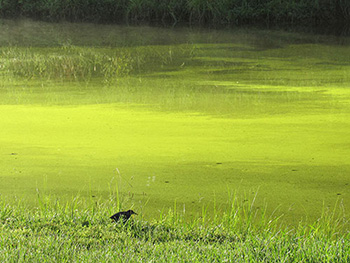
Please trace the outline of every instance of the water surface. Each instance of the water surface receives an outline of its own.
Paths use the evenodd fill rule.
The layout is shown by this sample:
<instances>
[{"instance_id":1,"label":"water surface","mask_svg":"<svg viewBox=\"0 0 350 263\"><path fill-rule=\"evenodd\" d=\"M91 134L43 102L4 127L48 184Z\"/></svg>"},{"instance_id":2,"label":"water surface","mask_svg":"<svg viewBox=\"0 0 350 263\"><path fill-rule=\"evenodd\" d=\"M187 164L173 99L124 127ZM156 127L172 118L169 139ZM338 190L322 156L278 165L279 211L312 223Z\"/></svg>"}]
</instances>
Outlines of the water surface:
<instances>
[{"instance_id":1,"label":"water surface","mask_svg":"<svg viewBox=\"0 0 350 263\"><path fill-rule=\"evenodd\" d=\"M203 206L224 210L233 192L242 200L249 199L257 193L256 208L261 210L266 203L268 211L283 214L286 222L294 222L302 218L314 218L319 216L323 207L333 207L337 199L349 210L350 180L350 53L349 38L253 29L219 30L179 28L173 29L161 28L61 23L57 24L3 20L0 24L1 65L0 70L0 146L0 194L7 198L18 197L35 204L37 191L63 199L78 195L91 199L107 199L118 188L125 207L140 211L148 218L157 217L161 211L173 207L175 202L189 217L201 212Z\"/></svg>"}]
</instances>

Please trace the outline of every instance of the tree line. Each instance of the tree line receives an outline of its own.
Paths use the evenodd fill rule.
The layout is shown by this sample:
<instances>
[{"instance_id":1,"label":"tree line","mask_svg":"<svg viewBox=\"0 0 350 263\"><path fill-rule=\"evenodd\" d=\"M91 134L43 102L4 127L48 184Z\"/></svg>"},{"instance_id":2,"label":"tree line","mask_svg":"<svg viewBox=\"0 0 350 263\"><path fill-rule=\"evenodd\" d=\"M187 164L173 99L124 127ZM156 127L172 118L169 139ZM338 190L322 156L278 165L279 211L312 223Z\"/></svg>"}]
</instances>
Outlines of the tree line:
<instances>
[{"instance_id":1,"label":"tree line","mask_svg":"<svg viewBox=\"0 0 350 263\"><path fill-rule=\"evenodd\" d=\"M0 16L4 18L27 17L51 21L58 21L63 20L70 21L110 23L130 22L134 23L143 22L155 22L169 24L181 23L219 25L267 24L307 25L344 24L350 23L350 0L344 0L0 0Z\"/></svg>"}]
</instances>

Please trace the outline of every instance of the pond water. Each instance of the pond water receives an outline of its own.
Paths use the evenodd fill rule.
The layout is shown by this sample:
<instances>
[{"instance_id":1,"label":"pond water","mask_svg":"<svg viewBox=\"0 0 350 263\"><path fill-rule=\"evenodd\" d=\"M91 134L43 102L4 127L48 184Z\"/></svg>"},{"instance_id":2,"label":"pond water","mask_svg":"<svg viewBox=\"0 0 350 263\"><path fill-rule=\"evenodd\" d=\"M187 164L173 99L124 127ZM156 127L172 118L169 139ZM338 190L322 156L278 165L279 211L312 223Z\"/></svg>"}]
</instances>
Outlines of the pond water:
<instances>
[{"instance_id":1,"label":"pond water","mask_svg":"<svg viewBox=\"0 0 350 263\"><path fill-rule=\"evenodd\" d=\"M323 208L333 208L337 201L343 204L348 215L350 210L350 38L307 34L282 31L247 29L215 30L191 28L166 28L62 23L56 24L21 20L17 21L1 20L0 25L0 195L4 198L23 198L27 203L35 204L37 192L68 200L74 195L93 200L106 200L118 190L124 208L132 208L148 218L158 218L160 213L177 205L189 218L201 212L203 207L208 207L208 211L226 209L233 193L241 200L251 200L256 195L255 207L279 214L289 223L297 222L301 218L318 218Z\"/></svg>"}]
</instances>

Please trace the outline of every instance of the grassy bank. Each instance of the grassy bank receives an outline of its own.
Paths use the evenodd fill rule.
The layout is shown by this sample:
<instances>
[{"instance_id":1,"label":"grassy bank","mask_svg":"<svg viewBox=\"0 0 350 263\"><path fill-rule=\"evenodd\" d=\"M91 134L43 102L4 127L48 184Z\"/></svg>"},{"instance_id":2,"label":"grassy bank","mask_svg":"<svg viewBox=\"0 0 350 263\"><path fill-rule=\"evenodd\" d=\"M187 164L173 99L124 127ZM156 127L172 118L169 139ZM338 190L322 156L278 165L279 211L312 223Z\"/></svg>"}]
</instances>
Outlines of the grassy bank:
<instances>
[{"instance_id":1,"label":"grassy bank","mask_svg":"<svg viewBox=\"0 0 350 263\"><path fill-rule=\"evenodd\" d=\"M79 47L67 45L57 48L28 48L8 47L0 49L1 63L0 72L6 75L11 75L25 78L26 79L36 79L40 78L47 79L58 79L88 81L94 78L98 78L106 82L112 81L119 77L128 75L131 73L138 73L152 70L155 64L158 68L172 63L180 66L184 58L192 58L194 47L187 45L157 47L153 46L132 48L121 48L117 49L103 48L95 48Z\"/></svg>"},{"instance_id":2,"label":"grassy bank","mask_svg":"<svg viewBox=\"0 0 350 263\"><path fill-rule=\"evenodd\" d=\"M293 229L280 226L278 218L268 217L264 211L254 209L254 202L232 203L231 208L210 220L206 215L209 211L205 210L196 218L188 221L185 214L176 212L176 208L160 215L158 220L148 222L142 219L142 213L125 225L116 225L108 217L118 210L119 203L117 199L111 198L107 201L87 201L83 199L75 198L65 204L63 204L51 197L38 197L38 204L35 209L26 207L20 202L10 205L2 199L0 203L0 262L138 262L142 261L151 262L303 262L350 262L350 233L344 231L346 223L341 215L334 211L325 214L311 226L301 223Z\"/></svg>"},{"instance_id":3,"label":"grassy bank","mask_svg":"<svg viewBox=\"0 0 350 263\"><path fill-rule=\"evenodd\" d=\"M291 0L263 0L236 0L232 1L224 0L215 1L201 0L168 0L164 1L154 0L143 1L121 0L105 0L101 1L93 0L50 0L46 1L40 0L33 1L5 0L0 0L0 15L9 17L24 16L49 20L91 21L98 22L149 22L153 21L167 23L187 22L193 24L218 24L222 25L233 24L265 23L308 24L330 24L345 22L350 20L350 2L345 0Z\"/></svg>"}]
</instances>

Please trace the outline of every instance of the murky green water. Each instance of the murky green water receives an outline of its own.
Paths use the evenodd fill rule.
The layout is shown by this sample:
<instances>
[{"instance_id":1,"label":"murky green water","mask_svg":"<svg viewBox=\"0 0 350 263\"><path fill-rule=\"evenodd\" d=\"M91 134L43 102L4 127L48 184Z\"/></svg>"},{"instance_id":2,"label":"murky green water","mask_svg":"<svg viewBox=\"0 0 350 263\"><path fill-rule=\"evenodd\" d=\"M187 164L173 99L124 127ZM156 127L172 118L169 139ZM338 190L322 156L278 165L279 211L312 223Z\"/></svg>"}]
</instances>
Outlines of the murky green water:
<instances>
[{"instance_id":1,"label":"murky green water","mask_svg":"<svg viewBox=\"0 0 350 263\"><path fill-rule=\"evenodd\" d=\"M224 208L228 202L230 193L236 192L238 197L249 198L257 192L257 208L267 204L269 213L276 209L290 223L302 218L319 217L323 206L333 207L337 199L343 203L346 211L350 210L350 44L349 38L246 29L226 30L173 29L82 24L49 24L27 21L0 21L1 64L0 69L0 193L7 198L18 197L35 204L37 191L62 198L79 195L91 199L108 198L118 185L126 209L131 206L148 218L158 217L160 210L174 207L174 201L189 216L200 212L204 204Z\"/></svg>"}]
</instances>

